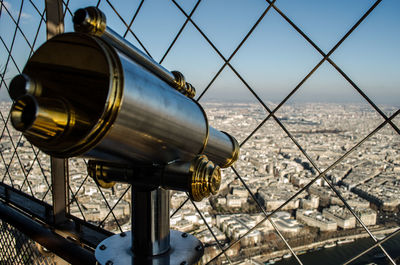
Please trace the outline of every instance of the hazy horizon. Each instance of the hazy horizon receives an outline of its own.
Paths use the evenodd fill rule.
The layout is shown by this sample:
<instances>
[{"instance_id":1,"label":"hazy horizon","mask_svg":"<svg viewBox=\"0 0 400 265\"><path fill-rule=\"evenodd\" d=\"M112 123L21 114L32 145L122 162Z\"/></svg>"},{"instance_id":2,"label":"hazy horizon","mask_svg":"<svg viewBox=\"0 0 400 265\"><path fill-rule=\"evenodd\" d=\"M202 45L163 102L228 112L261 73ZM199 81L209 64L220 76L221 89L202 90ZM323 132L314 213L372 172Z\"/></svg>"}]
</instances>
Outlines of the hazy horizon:
<instances>
[{"instance_id":1,"label":"hazy horizon","mask_svg":"<svg viewBox=\"0 0 400 265\"><path fill-rule=\"evenodd\" d=\"M247 2L233 0L228 2L222 1L203 1L197 7L191 18L219 51L220 56L203 37L191 22L187 23L166 57L161 59L186 19L180 10L170 1L145 2L131 27L133 31L155 61L162 61L162 65L169 70L177 70L183 73L187 81L194 85L199 97L205 88L210 87L200 102L212 100L249 102L257 100L230 67L226 65L214 82L210 82L224 64L223 56L226 60L238 46L243 38L268 6L265 0ZM323 57L317 50L313 47L272 7L229 63L264 102L280 102L301 82ZM400 1L388 0L381 2L341 45L329 57L374 103L400 107L400 76L397 72L400 68L400 36L398 32L400 21L397 10L400 10ZM274 4L305 33L324 53L328 53L373 4L373 0L363 1L348 1L342 0L327 2L312 0L301 2L290 0L280 0ZM287 102L327 102L344 103L348 102L367 103L356 90L329 62L325 61ZM0 23L2 30L0 35L4 42L0 47L0 69L7 85L18 72L13 60L7 60L7 50L11 45L15 27L7 12L2 12ZM20 27L25 33L28 40L32 43L41 21L31 3L25 2L22 7ZM18 67L21 71L29 54L29 47L18 31L12 53ZM122 36L127 28L103 0L99 6L107 15L107 24ZM126 7L121 10L121 16L128 24L140 1L133 2L122 0L117 4ZM92 0L83 0L78 2L71 1L69 9L73 12L79 8L97 4ZM22 5L13 1L4 1L4 4L14 17ZM196 1L178 1L187 14L195 7ZM45 41L45 28L43 24L38 32L39 39L34 46L35 50ZM65 32L73 31L71 15L67 12L65 19ZM129 31L125 38L143 51L141 46ZM4 84L1 82L0 99L5 101L8 97Z\"/></svg>"},{"instance_id":2,"label":"hazy horizon","mask_svg":"<svg viewBox=\"0 0 400 265\"><path fill-rule=\"evenodd\" d=\"M356 101L312 101L300 100L296 101L290 100L283 105L310 104L323 104L346 105L355 105L366 106L370 107L370 104L368 102ZM248 99L249 100L239 99L226 99L224 100L216 98L210 98L200 100L200 104L208 104L212 103L221 104L253 104L262 106L260 104L256 99L252 100ZM395 108L400 108L400 102L396 104L378 103L378 107ZM280 103L280 101L265 101L264 103L269 107L274 107ZM7 98L1 96L1 91L0 94L0 102L10 102L11 104L11 100L7 95ZM373 110L372 105L370 110Z\"/></svg>"}]
</instances>

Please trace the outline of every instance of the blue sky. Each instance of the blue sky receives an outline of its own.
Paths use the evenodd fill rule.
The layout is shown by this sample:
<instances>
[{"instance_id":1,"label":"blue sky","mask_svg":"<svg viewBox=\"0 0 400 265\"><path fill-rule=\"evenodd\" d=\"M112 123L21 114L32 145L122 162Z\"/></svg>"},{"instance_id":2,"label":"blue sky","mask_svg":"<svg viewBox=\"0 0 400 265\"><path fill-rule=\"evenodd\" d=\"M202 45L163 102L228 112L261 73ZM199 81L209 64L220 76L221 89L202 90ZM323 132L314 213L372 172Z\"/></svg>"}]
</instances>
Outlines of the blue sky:
<instances>
[{"instance_id":1,"label":"blue sky","mask_svg":"<svg viewBox=\"0 0 400 265\"><path fill-rule=\"evenodd\" d=\"M231 61L232 65L263 100L277 102L283 99L323 57L295 31L275 10L271 9L256 29ZM383 0L367 18L333 54L331 58L370 98L378 103L400 106L400 33L400 0ZM276 5L326 53L331 49L374 2L369 0L340 0L332 1L310 0L277 0ZM267 1L259 0L203 0L198 6L192 19L217 47L225 58L228 58L252 26L268 5ZM168 69L181 71L188 81L192 83L200 94L223 64L223 60L202 37L192 24L188 23L178 40L162 64ZM141 10L134 23L132 29L155 60L159 61L186 19L181 12L171 1L145 0ZM290 101L365 102L349 84L329 63L325 62L301 88ZM251 101L255 99L228 66L226 67L202 99L231 100ZM33 40L40 21L30 1L24 1L21 25L29 40ZM3 8L0 20L0 35L10 48L15 26ZM140 1L125 0L111 1L125 21L129 22ZM125 26L106 2L102 1L99 7L107 14L108 25L121 34L125 32ZM17 42L13 54L18 64L22 67L29 52L29 47L25 45L21 34L17 34ZM9 0L4 2L15 19L21 4L19 0ZM87 5L95 5L97 1L70 0L70 7L72 11ZM178 2L187 13L191 11L197 0L179 0ZM4 45L0 43L0 65L4 65L6 61ZM13 76L16 71L11 62L7 70L6 78ZM72 31L71 17L66 15L66 31ZM43 25L39 35L39 44L44 41L45 33ZM141 47L129 32L127 39L139 47ZM39 10L43 9L43 1L35 1ZM0 94L4 95L5 90L2 86Z\"/></svg>"}]
</instances>

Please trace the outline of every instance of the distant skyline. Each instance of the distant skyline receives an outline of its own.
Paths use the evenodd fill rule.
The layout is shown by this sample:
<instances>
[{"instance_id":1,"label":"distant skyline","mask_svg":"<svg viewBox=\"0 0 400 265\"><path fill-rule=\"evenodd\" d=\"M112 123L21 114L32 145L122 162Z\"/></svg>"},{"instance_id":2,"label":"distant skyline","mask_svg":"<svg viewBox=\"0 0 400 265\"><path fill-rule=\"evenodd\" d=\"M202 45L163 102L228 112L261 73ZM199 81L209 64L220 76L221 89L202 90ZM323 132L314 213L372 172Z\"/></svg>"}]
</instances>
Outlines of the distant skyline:
<instances>
[{"instance_id":1,"label":"distant skyline","mask_svg":"<svg viewBox=\"0 0 400 265\"><path fill-rule=\"evenodd\" d=\"M272 7L256 29L231 61L232 65L262 99L269 102L280 102L308 73L323 57L283 19ZM334 53L330 58L377 104L384 104L400 107L400 36L399 32L400 24L400 0L383 0L375 9ZM334 46L351 27L375 2L370 0L360 1L329 1L309 0L300 2L295 0L277 0L275 5L302 30L326 53ZM268 5L267 1L259 0L246 1L240 0L222 1L202 0L191 18L216 46L225 58L228 58ZM224 61L220 57L189 22L162 64L169 70L179 70L185 75L186 79L196 87L199 96L222 65ZM177 7L170 1L145 1L132 27L135 33L155 60L159 61L186 19ZM358 93L329 63L325 62L304 84L292 97L288 102L366 102ZM201 101L217 100L254 101L254 97L228 66L211 86ZM20 25L30 42L33 42L39 23L39 16L28 1L24 1ZM0 35L9 49L16 28L3 7L0 19ZM123 0L121 1L110 1L117 9L128 25L140 1ZM22 37L18 32L13 52L18 67L22 68L29 53L29 48ZM106 2L101 0L100 8L107 14L108 25L122 35L125 31L125 27ZM20 1L10 0L2 2L16 19L21 5ZM70 0L70 8L73 12L78 8L97 4L97 1L89 0L84 1ZM197 1L179 0L178 4L189 14ZM2 74L7 58L7 51L0 42L0 68ZM7 83L17 72L10 60L6 73ZM37 45L45 41L45 25L41 26ZM66 15L65 31L72 31L71 16ZM139 48L140 46L129 32L126 38ZM0 99L6 98L6 89L2 84L0 92ZM43 1L37 1L37 8L43 8Z\"/></svg>"}]
</instances>

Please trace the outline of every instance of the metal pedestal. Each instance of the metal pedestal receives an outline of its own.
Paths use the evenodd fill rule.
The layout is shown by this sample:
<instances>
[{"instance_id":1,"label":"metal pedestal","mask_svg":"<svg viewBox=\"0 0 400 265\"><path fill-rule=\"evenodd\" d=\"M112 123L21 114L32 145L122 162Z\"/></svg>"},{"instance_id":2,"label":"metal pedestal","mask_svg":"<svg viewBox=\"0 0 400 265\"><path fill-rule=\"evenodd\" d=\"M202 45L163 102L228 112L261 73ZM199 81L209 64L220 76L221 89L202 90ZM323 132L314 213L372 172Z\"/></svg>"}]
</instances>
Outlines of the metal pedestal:
<instances>
[{"instance_id":1,"label":"metal pedestal","mask_svg":"<svg viewBox=\"0 0 400 265\"><path fill-rule=\"evenodd\" d=\"M200 259L204 252L203 244L195 237L189 234L169 229L169 191L159 188L151 190L134 189L132 196L132 231L115 235L108 238L101 242L96 248L95 255L98 262L103 265L131 264L160 265L182 265L196 264Z\"/></svg>"}]
</instances>

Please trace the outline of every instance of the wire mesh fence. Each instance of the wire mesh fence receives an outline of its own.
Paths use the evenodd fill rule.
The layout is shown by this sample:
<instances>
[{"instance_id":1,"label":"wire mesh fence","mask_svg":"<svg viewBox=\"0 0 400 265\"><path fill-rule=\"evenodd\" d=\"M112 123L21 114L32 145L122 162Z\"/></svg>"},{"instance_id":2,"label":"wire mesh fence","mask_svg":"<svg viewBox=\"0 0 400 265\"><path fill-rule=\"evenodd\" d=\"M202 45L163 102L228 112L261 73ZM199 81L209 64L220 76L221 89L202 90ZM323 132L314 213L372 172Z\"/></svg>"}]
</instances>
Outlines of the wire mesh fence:
<instances>
[{"instance_id":1,"label":"wire mesh fence","mask_svg":"<svg viewBox=\"0 0 400 265\"><path fill-rule=\"evenodd\" d=\"M23 67L27 58L29 58L37 47L46 40L45 33L45 23L44 16L45 12L44 3L38 3L31 1L22 1L19 3L13 3L2 0L0 9L2 29L8 28L8 30L2 30L0 37L2 54L2 58L0 63L1 69L1 87L2 91L1 114L1 133L0 137L2 146L1 155L2 166L1 175L2 182L27 193L38 199L48 202L52 201L49 157L34 147L18 132L11 125L9 113L11 102L7 93L10 80L16 74L21 73ZM27 25L27 19L35 26Z\"/></svg>"},{"instance_id":2,"label":"wire mesh fence","mask_svg":"<svg viewBox=\"0 0 400 265\"><path fill-rule=\"evenodd\" d=\"M128 4L110 0L90 1L63 0L66 31L72 31L72 13L81 6L94 5L105 11L110 26L148 55L168 68L177 66L189 80L194 79L198 95L196 99L204 106L212 126L235 136L240 141L241 153L239 161L225 172L220 194L200 203L191 202L185 193L174 192L171 201L171 223L174 228L195 233L207 245L203 263L212 264L225 263L234 264L251 259L265 261L287 256L294 263L307 264L302 255L307 249L301 246L319 242L314 248L332 245L347 238L356 238L361 234L371 238L367 245L340 263L350 263L362 256L370 248L374 248L393 265L396 259L380 243L396 236L399 222L397 218L399 174L400 119L398 106L382 106L376 103L370 88L361 80L352 79L347 65L341 66L335 55L385 2L379 0L363 5L346 24L336 19L335 23L343 24L343 32L336 41L322 42L299 25L296 14L281 1L267 0L251 5L244 3L230 3L240 7L239 12L232 9L219 9L210 1L138 1ZM69 210L71 214L96 225L116 232L130 230L130 186L119 184L111 190L99 188L86 172L86 161L81 159L69 159ZM51 200L51 185L49 181L48 158L33 147L9 126L8 110L11 103L2 103L2 181L20 189L42 200ZM13 36L0 35L3 52L8 55L2 65L2 89L7 88L10 77L21 70L24 62L38 45L43 34L44 6L32 1L21 1L20 6L2 0L0 23L14 26ZM306 60L307 66L294 75L291 70L296 64L276 65L277 69L288 73L283 82L286 88L279 91L278 100L272 101L265 92L269 79L259 83L260 75L273 79L274 69L263 72L250 69L247 59L258 68L263 68L253 54L267 61L273 50L257 46L261 34L269 34L267 23L274 24L278 20L280 29L290 32L290 38L274 34L269 42L288 46L287 56L295 60ZM335 85L343 87L345 92L338 91L339 96L357 98L359 104L315 103L311 104L297 103L314 92L309 84L330 82L335 74ZM22 22L28 5L38 25L36 34L25 34ZM224 101L232 86L241 88L243 101L236 103ZM218 34L230 39L231 35L222 33L236 26L239 30L231 43L222 42ZM223 21L212 17L238 16L233 26ZM249 21L241 22L240 11L254 13ZM201 55L202 61L191 62L193 52ZM154 9L163 11L163 18L153 16ZM384 227L389 235L382 240L380 236ZM27 52L17 57L15 50ZM336 93L326 92L328 100ZM148 37L158 33L157 39ZM41 186L35 183L43 179ZM195 63L200 69L192 68Z\"/></svg>"},{"instance_id":3,"label":"wire mesh fence","mask_svg":"<svg viewBox=\"0 0 400 265\"><path fill-rule=\"evenodd\" d=\"M48 252L48 256L42 255L39 251L38 245L36 244L25 235L6 222L0 220L0 250L1 248L0 257L0 262L3 264L28 264L47 265L54 264L52 254Z\"/></svg>"}]
</instances>

